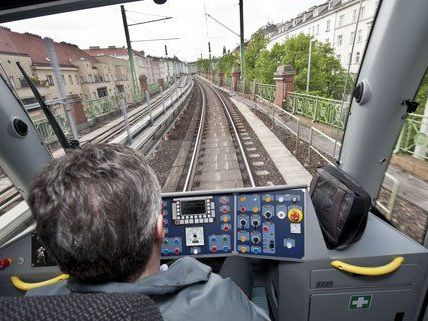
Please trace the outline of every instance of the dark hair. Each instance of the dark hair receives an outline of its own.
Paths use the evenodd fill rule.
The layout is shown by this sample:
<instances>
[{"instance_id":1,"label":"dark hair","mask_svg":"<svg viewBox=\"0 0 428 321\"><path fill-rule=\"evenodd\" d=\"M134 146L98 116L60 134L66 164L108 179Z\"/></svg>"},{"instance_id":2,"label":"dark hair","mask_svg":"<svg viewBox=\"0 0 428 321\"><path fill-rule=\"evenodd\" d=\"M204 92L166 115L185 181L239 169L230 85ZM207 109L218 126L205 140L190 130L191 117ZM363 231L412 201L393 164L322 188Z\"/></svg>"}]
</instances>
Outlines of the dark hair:
<instances>
[{"instance_id":1,"label":"dark hair","mask_svg":"<svg viewBox=\"0 0 428 321\"><path fill-rule=\"evenodd\" d=\"M160 212L161 200L160 188L156 176L142 155L127 147L111 144L99 144L86 147L67 154L61 158L52 161L34 177L30 187L29 204L37 224L37 232L40 239L57 261L62 271L83 282L94 283L125 280L144 270L152 251L157 218Z\"/></svg>"}]
</instances>

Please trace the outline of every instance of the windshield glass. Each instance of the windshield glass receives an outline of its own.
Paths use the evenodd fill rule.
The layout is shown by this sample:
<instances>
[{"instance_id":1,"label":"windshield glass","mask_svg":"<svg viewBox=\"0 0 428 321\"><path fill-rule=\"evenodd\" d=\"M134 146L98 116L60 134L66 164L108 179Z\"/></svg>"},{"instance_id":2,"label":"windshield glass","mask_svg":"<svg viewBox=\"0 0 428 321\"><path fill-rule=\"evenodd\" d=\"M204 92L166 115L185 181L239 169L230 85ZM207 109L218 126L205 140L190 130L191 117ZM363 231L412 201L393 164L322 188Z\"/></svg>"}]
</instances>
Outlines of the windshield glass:
<instances>
[{"instance_id":1,"label":"windshield glass","mask_svg":"<svg viewBox=\"0 0 428 321\"><path fill-rule=\"evenodd\" d=\"M241 123L236 128L241 144L232 137L233 144L224 148L235 148L237 170L230 181L242 180L242 185L292 184L292 174L280 168L269 153L268 143L263 143L242 108L246 107L285 149L280 156L290 153L302 168L307 181L319 166L335 162L339 156L353 89L376 16L379 0L286 1L275 0L262 7L257 0L244 0L243 21L244 36L241 47L240 5L229 1L193 0L184 4L180 1L169 1L160 6L150 1L140 1L117 5L77 11L5 23L0 26L0 74L28 112L43 139L55 157L61 157L63 151L27 80L17 66L18 61L37 89L69 139L77 139L82 143L114 142L135 146L145 154L156 173L164 191L180 191L184 189L223 188L221 184L205 184L203 180L191 182L208 167L199 157L208 154L206 146L196 148L199 154L193 152L201 122L202 92L196 84L192 86L191 75L197 74L223 90L228 108L240 117ZM423 242L426 226L428 205L421 200L428 199L427 190L426 116L427 82L426 76L415 99L420 103L416 112L407 118L377 202L377 208L388 221L419 242ZM23 200L5 173L1 172L0 215L7 213ZM162 120L164 131L152 136L148 130ZM213 165L216 176L224 179L222 164ZM152 138L151 142L138 145L141 135ZM403 212L414 213L418 223L414 226L412 217L403 216ZM251 175L239 172L241 167L249 165ZM184 107L169 108L181 100L186 103ZM208 108L205 117L220 113ZM246 137L240 129L241 125L248 129ZM207 94L208 107L212 98ZM225 113L221 121L228 122ZM174 118L167 117L169 110ZM414 194L415 181L418 191ZM233 137L233 128L228 127Z\"/></svg>"}]
</instances>

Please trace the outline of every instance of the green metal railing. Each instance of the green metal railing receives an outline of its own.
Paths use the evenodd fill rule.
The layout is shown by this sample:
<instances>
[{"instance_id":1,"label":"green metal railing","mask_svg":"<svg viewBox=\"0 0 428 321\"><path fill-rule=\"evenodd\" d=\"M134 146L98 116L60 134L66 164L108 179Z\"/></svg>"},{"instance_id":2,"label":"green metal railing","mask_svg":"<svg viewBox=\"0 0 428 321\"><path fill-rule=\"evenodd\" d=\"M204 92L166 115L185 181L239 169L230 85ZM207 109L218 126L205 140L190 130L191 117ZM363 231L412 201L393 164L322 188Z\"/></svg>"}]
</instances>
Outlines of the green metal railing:
<instances>
[{"instance_id":1,"label":"green metal railing","mask_svg":"<svg viewBox=\"0 0 428 321\"><path fill-rule=\"evenodd\" d=\"M90 100L83 101L84 111L87 118L89 120L103 115L109 113L118 108L118 103L115 97L109 97L107 96L102 98Z\"/></svg>"},{"instance_id":2,"label":"green metal railing","mask_svg":"<svg viewBox=\"0 0 428 321\"><path fill-rule=\"evenodd\" d=\"M231 88L232 84L232 79L228 77L225 77L224 83L226 87L227 87Z\"/></svg>"},{"instance_id":3,"label":"green metal railing","mask_svg":"<svg viewBox=\"0 0 428 321\"><path fill-rule=\"evenodd\" d=\"M36 120L35 119L34 124L41 137L45 142L49 142L53 141L56 137L56 136L52 128L52 127L46 118L41 118L43 119ZM70 133L70 129L68 125L68 123L63 115L57 115L59 116L55 116L55 118L65 134L67 135Z\"/></svg>"},{"instance_id":4,"label":"green metal railing","mask_svg":"<svg viewBox=\"0 0 428 321\"><path fill-rule=\"evenodd\" d=\"M428 128L428 117L424 117L423 115L413 114L409 114L406 119L403 127L400 134L394 153L402 152L410 154L428 160L427 151L428 153L428 133L424 130L421 131L421 127Z\"/></svg>"},{"instance_id":5,"label":"green metal railing","mask_svg":"<svg viewBox=\"0 0 428 321\"><path fill-rule=\"evenodd\" d=\"M311 95L291 92L287 96L287 101L285 105L285 108L293 113L297 113L310 118L315 122L321 122L331 126L338 127L343 129L345 124L348 106L348 103L345 102L341 111L342 103L340 100L329 99Z\"/></svg>"},{"instance_id":6,"label":"green metal railing","mask_svg":"<svg viewBox=\"0 0 428 321\"><path fill-rule=\"evenodd\" d=\"M150 87L148 89L151 96L152 96L160 92L160 88L158 84L156 83L154 83L148 86Z\"/></svg>"},{"instance_id":7,"label":"green metal railing","mask_svg":"<svg viewBox=\"0 0 428 321\"><path fill-rule=\"evenodd\" d=\"M266 100L270 102L273 102L275 98L276 85L256 83L256 96L259 96Z\"/></svg>"},{"instance_id":8,"label":"green metal railing","mask_svg":"<svg viewBox=\"0 0 428 321\"><path fill-rule=\"evenodd\" d=\"M243 93L244 85L244 81L237 81L237 91Z\"/></svg>"}]
</instances>

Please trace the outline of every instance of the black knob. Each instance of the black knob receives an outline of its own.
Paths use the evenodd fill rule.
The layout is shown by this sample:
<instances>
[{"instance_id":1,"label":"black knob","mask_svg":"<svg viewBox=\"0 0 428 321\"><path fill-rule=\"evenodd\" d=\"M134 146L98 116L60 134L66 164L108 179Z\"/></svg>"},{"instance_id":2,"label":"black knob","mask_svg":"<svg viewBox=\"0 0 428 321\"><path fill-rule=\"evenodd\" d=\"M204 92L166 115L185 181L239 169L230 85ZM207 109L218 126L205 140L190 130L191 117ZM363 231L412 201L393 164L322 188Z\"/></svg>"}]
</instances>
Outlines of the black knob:
<instances>
[{"instance_id":1,"label":"black knob","mask_svg":"<svg viewBox=\"0 0 428 321\"><path fill-rule=\"evenodd\" d=\"M257 220L253 220L252 224L253 224L254 227L257 227L259 225L259 221Z\"/></svg>"},{"instance_id":2,"label":"black knob","mask_svg":"<svg viewBox=\"0 0 428 321\"><path fill-rule=\"evenodd\" d=\"M25 137L28 133L28 127L26 123L20 119L17 118L13 119L13 127L17 135L21 137Z\"/></svg>"},{"instance_id":3,"label":"black knob","mask_svg":"<svg viewBox=\"0 0 428 321\"><path fill-rule=\"evenodd\" d=\"M241 219L241 221L240 222L242 226L245 226L247 222L246 221L245 219Z\"/></svg>"},{"instance_id":4,"label":"black knob","mask_svg":"<svg viewBox=\"0 0 428 321\"><path fill-rule=\"evenodd\" d=\"M268 211L266 211L265 214L264 214L267 219L270 219L272 217L272 213Z\"/></svg>"},{"instance_id":5,"label":"black knob","mask_svg":"<svg viewBox=\"0 0 428 321\"><path fill-rule=\"evenodd\" d=\"M255 236L253 238L253 242L256 244L258 244L260 241L259 237Z\"/></svg>"}]
</instances>

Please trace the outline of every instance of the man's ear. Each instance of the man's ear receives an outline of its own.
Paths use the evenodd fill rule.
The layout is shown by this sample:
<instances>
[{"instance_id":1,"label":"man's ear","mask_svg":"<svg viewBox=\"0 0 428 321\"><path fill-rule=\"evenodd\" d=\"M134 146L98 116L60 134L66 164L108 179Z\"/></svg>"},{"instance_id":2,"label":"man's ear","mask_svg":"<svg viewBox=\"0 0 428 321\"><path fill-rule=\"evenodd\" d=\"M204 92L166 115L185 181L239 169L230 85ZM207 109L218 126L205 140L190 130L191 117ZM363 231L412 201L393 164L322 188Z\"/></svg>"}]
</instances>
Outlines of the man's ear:
<instances>
[{"instance_id":1,"label":"man's ear","mask_svg":"<svg viewBox=\"0 0 428 321\"><path fill-rule=\"evenodd\" d=\"M157 241L162 242L164 242L163 241L165 237L165 231L163 225L163 215L161 214L159 214L156 225L156 229L155 236Z\"/></svg>"}]
</instances>

